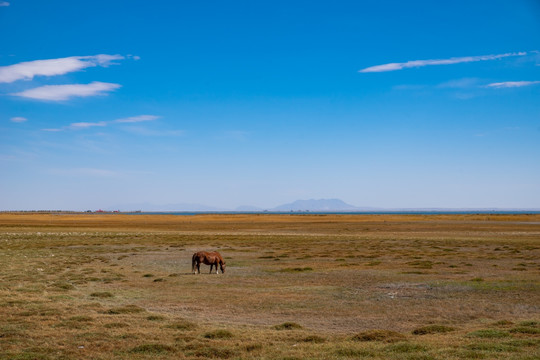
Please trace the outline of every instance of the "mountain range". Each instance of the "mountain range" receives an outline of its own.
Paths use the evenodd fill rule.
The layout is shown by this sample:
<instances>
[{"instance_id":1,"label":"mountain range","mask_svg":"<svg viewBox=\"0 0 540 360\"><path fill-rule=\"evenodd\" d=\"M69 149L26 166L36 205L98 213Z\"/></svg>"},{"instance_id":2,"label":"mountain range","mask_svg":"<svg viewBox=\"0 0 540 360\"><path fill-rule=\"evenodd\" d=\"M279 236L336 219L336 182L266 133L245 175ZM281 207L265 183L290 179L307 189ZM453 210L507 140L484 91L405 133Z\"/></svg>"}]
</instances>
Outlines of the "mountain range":
<instances>
[{"instance_id":1,"label":"mountain range","mask_svg":"<svg viewBox=\"0 0 540 360\"><path fill-rule=\"evenodd\" d=\"M217 207L194 203L177 203L160 205L149 203L133 203L104 208L104 210L112 211L119 210L123 212L135 211L150 212L449 212L471 211L478 212L519 211L531 211L535 212L540 211L538 208L532 209L511 209L489 208L397 208L359 207L346 203L339 199L310 199L308 200L298 200L271 208L264 208L248 205L239 206L233 209Z\"/></svg>"},{"instance_id":2,"label":"mountain range","mask_svg":"<svg viewBox=\"0 0 540 360\"><path fill-rule=\"evenodd\" d=\"M122 204L107 208L107 210L136 211L152 212L177 211L211 212L216 211L259 212L263 211L276 212L301 211L323 211L328 212L351 211L377 211L381 208L365 207L357 207L346 203L339 199L310 199L308 200L297 200L291 203L284 204L271 208L262 208L254 206L246 205L231 209L222 208L193 203L182 203L158 205L150 203L142 203Z\"/></svg>"}]
</instances>

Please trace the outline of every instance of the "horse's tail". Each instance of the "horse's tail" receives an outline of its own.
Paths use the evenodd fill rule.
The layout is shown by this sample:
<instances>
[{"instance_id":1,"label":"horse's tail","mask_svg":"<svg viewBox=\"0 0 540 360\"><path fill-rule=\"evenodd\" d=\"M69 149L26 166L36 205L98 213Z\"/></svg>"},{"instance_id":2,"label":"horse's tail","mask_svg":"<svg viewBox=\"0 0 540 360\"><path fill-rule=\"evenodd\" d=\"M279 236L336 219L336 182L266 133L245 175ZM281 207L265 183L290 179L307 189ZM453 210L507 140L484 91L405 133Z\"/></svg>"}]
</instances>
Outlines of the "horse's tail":
<instances>
[{"instance_id":1,"label":"horse's tail","mask_svg":"<svg viewBox=\"0 0 540 360\"><path fill-rule=\"evenodd\" d=\"M193 254L192 259L192 273L195 273L196 263L196 254Z\"/></svg>"}]
</instances>

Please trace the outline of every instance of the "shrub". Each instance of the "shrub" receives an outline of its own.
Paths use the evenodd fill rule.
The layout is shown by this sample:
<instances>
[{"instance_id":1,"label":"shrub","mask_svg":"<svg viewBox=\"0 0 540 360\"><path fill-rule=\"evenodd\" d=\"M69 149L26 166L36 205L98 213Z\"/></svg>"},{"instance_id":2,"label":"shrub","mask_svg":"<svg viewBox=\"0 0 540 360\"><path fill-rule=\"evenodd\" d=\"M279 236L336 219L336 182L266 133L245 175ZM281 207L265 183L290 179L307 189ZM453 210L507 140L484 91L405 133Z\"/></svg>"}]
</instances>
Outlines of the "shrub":
<instances>
[{"instance_id":1,"label":"shrub","mask_svg":"<svg viewBox=\"0 0 540 360\"><path fill-rule=\"evenodd\" d=\"M292 322L287 322L274 326L274 329L279 330L288 330L300 329L304 328L300 325L296 323Z\"/></svg>"},{"instance_id":2,"label":"shrub","mask_svg":"<svg viewBox=\"0 0 540 360\"><path fill-rule=\"evenodd\" d=\"M105 328L113 329L116 328L123 328L128 327L130 326L126 323L118 322L112 322L114 323L109 323L104 325Z\"/></svg>"},{"instance_id":3,"label":"shrub","mask_svg":"<svg viewBox=\"0 0 540 360\"><path fill-rule=\"evenodd\" d=\"M115 315L118 314L128 314L139 313L144 311L146 310L142 308L135 305L127 305L122 307L112 308L104 312L107 314Z\"/></svg>"},{"instance_id":4,"label":"shrub","mask_svg":"<svg viewBox=\"0 0 540 360\"><path fill-rule=\"evenodd\" d=\"M214 330L216 331L207 332L202 336L208 339L224 339L231 338L234 336L233 335L230 331L226 330Z\"/></svg>"},{"instance_id":5,"label":"shrub","mask_svg":"<svg viewBox=\"0 0 540 360\"><path fill-rule=\"evenodd\" d=\"M90 294L91 297L104 298L111 298L115 296L112 293L108 292L94 292Z\"/></svg>"},{"instance_id":6,"label":"shrub","mask_svg":"<svg viewBox=\"0 0 540 360\"><path fill-rule=\"evenodd\" d=\"M52 284L53 287L64 290L72 290L76 288L71 284L67 282L56 282Z\"/></svg>"}]
</instances>

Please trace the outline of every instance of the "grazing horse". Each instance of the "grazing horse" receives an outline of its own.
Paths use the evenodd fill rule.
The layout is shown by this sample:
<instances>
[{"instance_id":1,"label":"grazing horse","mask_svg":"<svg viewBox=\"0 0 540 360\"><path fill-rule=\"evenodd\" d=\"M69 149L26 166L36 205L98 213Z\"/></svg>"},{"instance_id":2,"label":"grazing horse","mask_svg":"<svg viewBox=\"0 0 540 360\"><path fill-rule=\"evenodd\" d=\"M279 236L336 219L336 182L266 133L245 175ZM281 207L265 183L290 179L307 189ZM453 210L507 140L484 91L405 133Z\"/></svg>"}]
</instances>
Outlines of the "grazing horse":
<instances>
[{"instance_id":1,"label":"grazing horse","mask_svg":"<svg viewBox=\"0 0 540 360\"><path fill-rule=\"evenodd\" d=\"M200 264L203 263L210 266L210 273L212 273L213 266L215 266L216 275L218 272L218 265L219 265L222 273L226 272L225 271L225 262L222 256L217 252L210 252L200 251L193 254L192 259L192 272L195 274L200 272Z\"/></svg>"}]
</instances>

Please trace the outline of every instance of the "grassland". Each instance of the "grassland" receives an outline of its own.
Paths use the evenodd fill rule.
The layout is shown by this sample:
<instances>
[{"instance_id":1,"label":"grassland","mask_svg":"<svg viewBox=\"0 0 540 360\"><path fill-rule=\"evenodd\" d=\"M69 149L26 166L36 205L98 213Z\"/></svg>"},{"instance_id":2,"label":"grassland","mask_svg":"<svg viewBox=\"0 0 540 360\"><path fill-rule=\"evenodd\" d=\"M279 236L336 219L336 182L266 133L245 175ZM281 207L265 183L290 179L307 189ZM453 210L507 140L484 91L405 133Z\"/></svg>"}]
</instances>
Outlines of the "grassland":
<instances>
[{"instance_id":1,"label":"grassland","mask_svg":"<svg viewBox=\"0 0 540 360\"><path fill-rule=\"evenodd\" d=\"M540 349L540 215L210 215L190 216L98 214L0 214L0 359L195 359L210 358L233 359L539 359ZM225 275L200 274L191 275L191 254L197 250L219 250L228 262Z\"/></svg>"}]
</instances>

